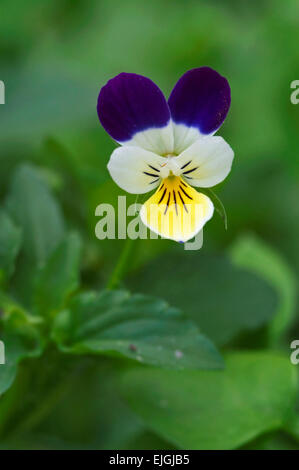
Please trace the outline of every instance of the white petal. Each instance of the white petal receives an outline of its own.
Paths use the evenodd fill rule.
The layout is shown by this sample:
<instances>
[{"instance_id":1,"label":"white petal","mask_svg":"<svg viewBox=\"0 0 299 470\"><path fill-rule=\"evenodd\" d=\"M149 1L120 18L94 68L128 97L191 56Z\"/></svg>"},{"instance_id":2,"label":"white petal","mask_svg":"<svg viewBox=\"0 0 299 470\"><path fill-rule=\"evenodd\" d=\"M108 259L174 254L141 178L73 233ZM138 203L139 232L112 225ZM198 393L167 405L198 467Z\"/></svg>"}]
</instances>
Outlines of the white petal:
<instances>
[{"instance_id":1,"label":"white petal","mask_svg":"<svg viewBox=\"0 0 299 470\"><path fill-rule=\"evenodd\" d=\"M173 122L174 145L174 153L179 154L189 147L191 145L200 138L206 137L196 128L187 126L184 124L177 124Z\"/></svg>"},{"instance_id":2,"label":"white petal","mask_svg":"<svg viewBox=\"0 0 299 470\"><path fill-rule=\"evenodd\" d=\"M223 181L230 172L234 154L233 150L231 148L221 136L209 136L199 139L177 157L174 158L182 170L181 176L185 178L187 182L193 186L206 187L212 187Z\"/></svg>"},{"instance_id":3,"label":"white petal","mask_svg":"<svg viewBox=\"0 0 299 470\"><path fill-rule=\"evenodd\" d=\"M131 140L122 143L127 146L139 146L144 149L155 153L159 155L164 155L173 153L173 146L174 140L172 122L170 121L167 126L159 128L152 128L142 131L136 133Z\"/></svg>"},{"instance_id":4,"label":"white petal","mask_svg":"<svg viewBox=\"0 0 299 470\"><path fill-rule=\"evenodd\" d=\"M114 150L107 166L112 178L121 188L130 193L137 194L145 193L152 190L159 184L161 176L160 172L161 168L161 164L165 163L165 158L143 149L139 147L127 146L123 146Z\"/></svg>"}]
</instances>

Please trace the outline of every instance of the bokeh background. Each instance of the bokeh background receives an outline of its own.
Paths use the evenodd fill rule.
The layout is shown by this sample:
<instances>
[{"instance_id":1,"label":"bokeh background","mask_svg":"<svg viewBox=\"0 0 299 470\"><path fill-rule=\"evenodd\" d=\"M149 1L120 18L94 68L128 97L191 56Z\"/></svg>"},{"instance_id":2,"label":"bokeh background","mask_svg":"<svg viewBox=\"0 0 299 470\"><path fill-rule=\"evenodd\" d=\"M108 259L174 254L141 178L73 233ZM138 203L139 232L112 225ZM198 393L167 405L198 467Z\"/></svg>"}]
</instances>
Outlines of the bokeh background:
<instances>
[{"instance_id":1,"label":"bokeh background","mask_svg":"<svg viewBox=\"0 0 299 470\"><path fill-rule=\"evenodd\" d=\"M117 196L123 194L110 178L106 166L115 144L100 126L96 112L97 94L108 79L123 71L143 74L156 82L167 96L178 79L188 69L204 65L214 68L229 80L232 91L232 108L220 132L236 152L231 176L215 190L225 206L228 214L228 231L217 213L204 229L204 247L198 252L184 251L183 246L167 240L137 240L121 285L132 292L149 294L164 299L187 314L224 354L232 350L249 360L237 387L231 394L225 376L215 386L219 392L209 398L213 384L202 386L211 380L208 372L201 372L198 380L179 372L170 378L172 410L169 416L155 389L163 380L164 371L145 368L127 372L119 386L114 374L125 362L91 356L84 359L79 372L46 403L37 417L19 433L13 432L19 414L8 412L9 393L0 398L0 445L4 448L95 448L103 449L216 448L299 448L299 423L294 406L297 390L285 391L288 369L296 376L296 366L289 363L290 342L299 337L296 300L299 262L299 162L298 147L299 107L290 103L290 83L299 78L299 6L296 0L209 1L187 0L125 0L26 0L2 0L0 8L0 78L6 85L6 104L0 107L0 195L3 208L13 192L23 184L28 185L17 201L16 220L22 227L29 246L14 274L9 290L30 310L30 271L35 261L35 247L40 242L32 224L24 228L27 202L32 186L25 174L32 172L46 185L62 212L63 219L47 229L47 250L61 225L79 234L82 241L81 272L81 289L99 290L105 286L126 243L122 240L97 240L94 233L96 222L95 207L102 202L117 205ZM34 406L43 405L43 396L34 385L42 365L37 359L29 385L19 374L13 390L19 401L29 394ZM68 370L68 358L59 358L55 382L61 383ZM252 381L258 386L252 392L245 382L247 372L262 364ZM272 412L266 425L259 424L252 409L262 414L268 407ZM261 350L266 351L265 361L254 355ZM243 438L229 442L234 430ZM191 416L197 413L199 420L192 424ZM210 410L201 421L202 408ZM50 369L51 357L42 366ZM279 356L277 365L271 354ZM128 205L136 199L128 196ZM181 387L185 381L188 393Z\"/></svg>"}]
</instances>

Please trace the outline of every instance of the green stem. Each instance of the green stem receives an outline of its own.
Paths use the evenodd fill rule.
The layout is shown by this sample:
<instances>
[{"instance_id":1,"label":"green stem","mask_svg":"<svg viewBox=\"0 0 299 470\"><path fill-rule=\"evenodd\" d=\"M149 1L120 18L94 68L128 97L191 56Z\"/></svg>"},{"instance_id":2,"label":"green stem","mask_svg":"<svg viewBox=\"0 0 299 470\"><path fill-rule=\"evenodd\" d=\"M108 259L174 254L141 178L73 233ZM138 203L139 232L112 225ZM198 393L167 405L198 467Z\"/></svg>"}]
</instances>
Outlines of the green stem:
<instances>
[{"instance_id":1,"label":"green stem","mask_svg":"<svg viewBox=\"0 0 299 470\"><path fill-rule=\"evenodd\" d=\"M119 285L120 282L123 278L126 271L129 263L129 259L134 243L137 240L133 240L129 238L127 238L124 246L115 268L112 273L106 287L111 290L116 289Z\"/></svg>"}]
</instances>

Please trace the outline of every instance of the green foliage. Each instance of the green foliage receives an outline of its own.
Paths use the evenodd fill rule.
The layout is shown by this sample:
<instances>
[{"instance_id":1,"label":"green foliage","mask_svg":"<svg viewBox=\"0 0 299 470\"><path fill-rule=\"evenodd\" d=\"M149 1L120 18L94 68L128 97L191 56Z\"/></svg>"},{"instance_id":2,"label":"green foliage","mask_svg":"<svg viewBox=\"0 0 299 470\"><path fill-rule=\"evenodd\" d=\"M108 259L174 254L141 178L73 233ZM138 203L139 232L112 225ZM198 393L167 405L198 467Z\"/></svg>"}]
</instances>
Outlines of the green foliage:
<instances>
[{"instance_id":1,"label":"green foliage","mask_svg":"<svg viewBox=\"0 0 299 470\"><path fill-rule=\"evenodd\" d=\"M65 233L64 222L60 208L50 192L47 186L39 176L36 169L27 165L21 165L14 173L9 191L5 203L7 210L17 225L22 231L23 242L19 264L14 283L17 296L29 305L31 304L30 294L35 273L35 269L42 266L49 255L55 248L62 239Z\"/></svg>"},{"instance_id":2,"label":"green foliage","mask_svg":"<svg viewBox=\"0 0 299 470\"><path fill-rule=\"evenodd\" d=\"M291 436L283 431L278 432L273 431L262 435L250 442L241 447L241 450L245 449L246 450L297 450L298 446L297 442Z\"/></svg>"},{"instance_id":3,"label":"green foliage","mask_svg":"<svg viewBox=\"0 0 299 470\"><path fill-rule=\"evenodd\" d=\"M220 345L225 344L240 332L250 329L258 328L268 322L274 314L277 299L273 289L261 279L250 273L231 264L228 259L222 256L213 256L200 252L187 252L174 256L166 255L150 263L139 271L129 280L128 285L145 293L151 293L157 296L163 297L189 314L203 332Z\"/></svg>"},{"instance_id":4,"label":"green foliage","mask_svg":"<svg viewBox=\"0 0 299 470\"><path fill-rule=\"evenodd\" d=\"M5 342L6 364L0 366L0 449L33 448L161 449L178 448L229 448L274 449L299 448L298 402L293 406L298 389L294 375L299 368L289 362L290 342L298 337L298 283L299 253L298 193L299 167L297 159L299 107L290 103L290 82L298 78L298 1L223 2L156 0L150 2L94 0L5 1L0 5L0 43L1 77L6 86L6 106L1 106L0 169L0 340ZM184 247L169 240L133 240L130 259L122 256L125 240L97 240L95 236L95 209L99 203L110 203L117 209L117 197L124 194L111 179L106 165L115 145L98 123L95 104L99 90L108 79L121 72L136 72L153 78L167 96L178 79L186 70L203 65L209 65L228 78L232 89L232 108L220 132L236 153L231 177L214 191L205 188L225 226L215 216L204 228L204 245L200 251L184 251ZM135 195L127 195L127 206L135 201ZM120 290L106 291L107 284Z\"/></svg>"},{"instance_id":5,"label":"green foliage","mask_svg":"<svg viewBox=\"0 0 299 470\"><path fill-rule=\"evenodd\" d=\"M121 355L140 362L161 367L180 369L189 368L201 368L208 369L221 368L223 364L221 358L210 341L199 333L195 325L179 311L170 307L164 302L151 297L136 295L131 296L127 291L105 291L99 294L91 293L79 295L72 300L69 306L69 310L62 311L58 316L55 323L53 335L62 350L77 354L92 354Z\"/></svg>"},{"instance_id":6,"label":"green foliage","mask_svg":"<svg viewBox=\"0 0 299 470\"><path fill-rule=\"evenodd\" d=\"M35 327L39 322L39 318L33 318L20 306L8 297L2 294L0 297L0 306L2 314L0 320L0 337L5 346L5 364L1 365L0 370L0 396L11 386L16 376L18 363L25 358L38 356L42 350L42 342L39 334Z\"/></svg>"},{"instance_id":7,"label":"green foliage","mask_svg":"<svg viewBox=\"0 0 299 470\"><path fill-rule=\"evenodd\" d=\"M270 283L276 289L279 296L279 303L275 316L268 326L269 339L271 343L277 343L290 327L293 321L296 307L296 299L297 295L296 288L296 278L294 273L282 257L273 249L254 236L242 236L232 247L231 252L232 259L236 265L243 267L259 275Z\"/></svg>"},{"instance_id":8,"label":"green foliage","mask_svg":"<svg viewBox=\"0 0 299 470\"><path fill-rule=\"evenodd\" d=\"M12 274L14 269L15 260L19 250L21 241L21 234L20 230L16 227L8 216L2 209L0 212L0 284L8 280Z\"/></svg>"},{"instance_id":9,"label":"green foliage","mask_svg":"<svg viewBox=\"0 0 299 470\"><path fill-rule=\"evenodd\" d=\"M131 407L144 421L149 427L180 448L189 449L232 449L240 446L264 432L279 428L287 419L296 396L296 378L292 367L286 358L273 354L261 352L252 353L235 353L226 356L226 370L209 372L202 371L166 372L148 368L129 368L122 373L121 390Z\"/></svg>"},{"instance_id":10,"label":"green foliage","mask_svg":"<svg viewBox=\"0 0 299 470\"><path fill-rule=\"evenodd\" d=\"M36 278L36 282L34 290L34 302L37 312L41 315L46 315L54 313L63 307L68 298L79 286L80 247L80 240L78 236L74 234L70 234L60 243L37 274Z\"/></svg>"},{"instance_id":11,"label":"green foliage","mask_svg":"<svg viewBox=\"0 0 299 470\"><path fill-rule=\"evenodd\" d=\"M22 249L27 261L34 265L39 266L45 261L47 257L61 240L64 233L64 223L60 209L53 197L35 169L25 164L17 169L12 179L11 186L6 201L6 206L8 211L16 224L22 228L23 238L23 244Z\"/></svg>"}]
</instances>

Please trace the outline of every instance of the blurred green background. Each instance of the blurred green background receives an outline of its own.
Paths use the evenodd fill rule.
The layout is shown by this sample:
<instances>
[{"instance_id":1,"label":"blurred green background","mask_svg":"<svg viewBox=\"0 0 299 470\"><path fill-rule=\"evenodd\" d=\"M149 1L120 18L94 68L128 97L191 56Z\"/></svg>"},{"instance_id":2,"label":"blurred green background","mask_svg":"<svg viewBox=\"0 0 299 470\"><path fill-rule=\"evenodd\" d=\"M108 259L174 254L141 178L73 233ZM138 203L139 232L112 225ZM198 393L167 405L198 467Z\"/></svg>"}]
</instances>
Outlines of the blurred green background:
<instances>
[{"instance_id":1,"label":"blurred green background","mask_svg":"<svg viewBox=\"0 0 299 470\"><path fill-rule=\"evenodd\" d=\"M228 79L232 90L232 107L220 133L236 152L231 176L216 189L228 212L228 231L217 214L205 227L203 249L197 252L184 250L183 246L167 240L137 240L121 287L163 299L184 312L216 345L227 361L224 371L165 371L157 367L132 365L128 359L104 358L93 354L78 358L71 355L59 356L54 346L45 356L23 362L13 386L0 397L0 448L97 448L101 449L218 448L299 448L299 419L296 414L296 366L290 363L290 341L298 338L297 277L299 265L299 164L298 147L299 107L290 103L290 83L299 78L299 5L296 0L208 1L189 0L115 1L101 0L2 0L0 8L0 78L6 85L6 104L0 107L0 187L1 207L7 211L23 240L12 277L2 290L34 315L31 296L36 273L68 231L75 232L81 239L80 290L98 291L104 287L116 264L124 245L124 240L97 240L94 233L96 222L95 209L98 204L109 202L116 206L120 190L110 178L106 166L115 145L99 124L96 112L97 93L108 79L123 71L143 74L156 82L167 96L178 79L188 69L204 65L212 67ZM44 304L51 303L52 289L45 289L41 297ZM45 390L52 390L53 382L55 386L45 401ZM28 407L37 411L27 416ZM130 195L128 205L136 199Z\"/></svg>"}]
</instances>

